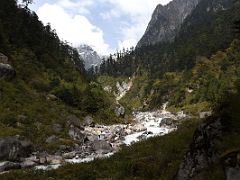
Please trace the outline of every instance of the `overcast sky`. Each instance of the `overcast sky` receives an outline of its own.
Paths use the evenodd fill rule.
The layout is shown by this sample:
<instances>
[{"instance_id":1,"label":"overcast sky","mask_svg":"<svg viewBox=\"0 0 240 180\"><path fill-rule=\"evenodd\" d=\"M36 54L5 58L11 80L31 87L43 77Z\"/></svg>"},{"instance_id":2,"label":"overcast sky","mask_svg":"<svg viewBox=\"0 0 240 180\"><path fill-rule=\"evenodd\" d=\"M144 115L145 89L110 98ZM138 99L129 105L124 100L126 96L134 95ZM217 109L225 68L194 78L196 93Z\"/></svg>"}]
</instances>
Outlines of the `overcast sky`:
<instances>
[{"instance_id":1,"label":"overcast sky","mask_svg":"<svg viewBox=\"0 0 240 180\"><path fill-rule=\"evenodd\" d=\"M55 29L60 38L67 41L76 47L81 44L87 44L93 47L98 52L103 55L106 55L118 49L135 46L136 44L143 34L155 8L159 4L166 4L171 0L34 0L34 3L29 7L37 13L41 21L45 24L50 23L53 29Z\"/></svg>"}]
</instances>

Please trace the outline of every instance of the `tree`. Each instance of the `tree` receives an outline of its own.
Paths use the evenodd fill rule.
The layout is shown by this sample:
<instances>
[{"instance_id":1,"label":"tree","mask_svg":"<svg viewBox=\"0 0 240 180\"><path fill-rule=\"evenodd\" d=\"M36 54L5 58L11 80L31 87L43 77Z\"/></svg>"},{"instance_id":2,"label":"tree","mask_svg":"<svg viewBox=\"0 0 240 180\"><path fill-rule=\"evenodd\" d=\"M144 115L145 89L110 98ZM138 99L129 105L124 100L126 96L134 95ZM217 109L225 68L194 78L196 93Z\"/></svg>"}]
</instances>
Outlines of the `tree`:
<instances>
[{"instance_id":1,"label":"tree","mask_svg":"<svg viewBox=\"0 0 240 180\"><path fill-rule=\"evenodd\" d=\"M25 8L27 8L29 4L32 4L33 2L33 0L22 0L22 4L23 2L25 4Z\"/></svg>"}]
</instances>

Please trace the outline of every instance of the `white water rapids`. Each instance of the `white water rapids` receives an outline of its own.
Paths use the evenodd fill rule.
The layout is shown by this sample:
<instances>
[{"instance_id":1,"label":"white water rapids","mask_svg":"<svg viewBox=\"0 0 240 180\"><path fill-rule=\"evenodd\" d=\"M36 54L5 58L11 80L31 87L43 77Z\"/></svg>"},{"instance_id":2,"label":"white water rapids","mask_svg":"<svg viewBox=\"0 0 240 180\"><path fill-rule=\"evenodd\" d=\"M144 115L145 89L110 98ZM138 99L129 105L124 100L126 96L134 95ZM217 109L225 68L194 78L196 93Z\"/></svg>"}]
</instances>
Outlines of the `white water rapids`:
<instances>
[{"instance_id":1,"label":"white water rapids","mask_svg":"<svg viewBox=\"0 0 240 180\"><path fill-rule=\"evenodd\" d=\"M165 135L177 129L175 125L168 126L164 125L159 126L162 120L167 118L172 119L176 121L185 117L185 116L182 112L175 115L165 110L166 104L163 106L163 110L148 112L137 112L133 113L134 119L132 124L124 125L101 126L99 125L96 127L87 129L88 132L95 132L102 131L105 136L106 141L110 135L111 136L115 129L118 128L124 131L126 133L120 138L119 136L117 141L111 142L112 147L120 147L124 144L128 146L132 144L151 137ZM72 159L66 159L65 162L70 163L81 163L90 162L96 159L107 158L111 156L115 153L118 152L120 148L117 148L112 152L105 154L101 154L93 153L90 155L83 157L76 156ZM62 165L61 164L55 165L37 166L34 168L44 170L55 169Z\"/></svg>"}]
</instances>

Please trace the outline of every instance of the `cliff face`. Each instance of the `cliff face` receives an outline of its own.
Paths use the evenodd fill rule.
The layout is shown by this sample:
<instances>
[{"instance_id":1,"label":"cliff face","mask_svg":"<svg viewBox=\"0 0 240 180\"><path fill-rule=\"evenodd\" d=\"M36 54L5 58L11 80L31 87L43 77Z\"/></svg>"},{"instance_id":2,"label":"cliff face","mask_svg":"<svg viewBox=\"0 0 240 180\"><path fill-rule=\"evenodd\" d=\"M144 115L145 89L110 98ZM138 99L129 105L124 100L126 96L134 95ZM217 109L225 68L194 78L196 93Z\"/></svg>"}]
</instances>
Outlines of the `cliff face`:
<instances>
[{"instance_id":1,"label":"cliff face","mask_svg":"<svg viewBox=\"0 0 240 180\"><path fill-rule=\"evenodd\" d=\"M155 10L152 16L152 18L147 28L145 33L139 42L138 41L137 47L147 46L149 45L153 45L160 42L169 42L173 41L182 24L184 20L192 11L197 5L200 1L201 0L173 0L173 1L166 5L167 6L158 5Z\"/></svg>"}]
</instances>

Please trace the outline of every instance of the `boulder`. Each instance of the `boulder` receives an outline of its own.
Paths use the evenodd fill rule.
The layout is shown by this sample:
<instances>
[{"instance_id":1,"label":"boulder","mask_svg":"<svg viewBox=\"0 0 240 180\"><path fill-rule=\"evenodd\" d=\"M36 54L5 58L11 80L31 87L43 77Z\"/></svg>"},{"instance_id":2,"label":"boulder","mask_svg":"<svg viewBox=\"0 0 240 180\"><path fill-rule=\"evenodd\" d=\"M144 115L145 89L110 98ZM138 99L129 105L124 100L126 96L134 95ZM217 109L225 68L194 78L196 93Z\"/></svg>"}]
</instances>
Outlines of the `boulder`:
<instances>
[{"instance_id":1,"label":"boulder","mask_svg":"<svg viewBox=\"0 0 240 180\"><path fill-rule=\"evenodd\" d=\"M199 113L199 117L200 119L204 119L212 115L212 111L209 111L205 112L201 112Z\"/></svg>"},{"instance_id":2,"label":"boulder","mask_svg":"<svg viewBox=\"0 0 240 180\"><path fill-rule=\"evenodd\" d=\"M0 63L0 79L11 79L15 77L16 73L14 69L11 65L7 64Z\"/></svg>"},{"instance_id":3,"label":"boulder","mask_svg":"<svg viewBox=\"0 0 240 180\"><path fill-rule=\"evenodd\" d=\"M140 132L148 130L147 129L144 125L140 124L138 124L134 125L132 128L131 126L131 130L135 132Z\"/></svg>"},{"instance_id":4,"label":"boulder","mask_svg":"<svg viewBox=\"0 0 240 180\"><path fill-rule=\"evenodd\" d=\"M116 116L119 117L124 117L125 115L125 108L123 106L119 105L118 105L115 110Z\"/></svg>"},{"instance_id":5,"label":"boulder","mask_svg":"<svg viewBox=\"0 0 240 180\"><path fill-rule=\"evenodd\" d=\"M48 94L46 97L47 100L54 101L58 100L58 97L52 94Z\"/></svg>"},{"instance_id":6,"label":"boulder","mask_svg":"<svg viewBox=\"0 0 240 180\"><path fill-rule=\"evenodd\" d=\"M92 117L90 116L86 116L84 119L83 125L85 126L89 126L94 127L94 121Z\"/></svg>"},{"instance_id":7,"label":"boulder","mask_svg":"<svg viewBox=\"0 0 240 180\"><path fill-rule=\"evenodd\" d=\"M47 162L47 158L48 154L44 152L43 153L39 153L37 156L38 160L39 158L39 163L42 164L46 164Z\"/></svg>"},{"instance_id":8,"label":"boulder","mask_svg":"<svg viewBox=\"0 0 240 180\"><path fill-rule=\"evenodd\" d=\"M175 125L175 123L173 119L169 118L165 118L163 119L162 119L159 125L161 127L174 127Z\"/></svg>"},{"instance_id":9,"label":"boulder","mask_svg":"<svg viewBox=\"0 0 240 180\"><path fill-rule=\"evenodd\" d=\"M33 147L32 143L28 140L23 137L17 136L14 136L12 137L1 138L0 141L0 160L3 160L16 161L23 157L26 157L30 155L32 151Z\"/></svg>"},{"instance_id":10,"label":"boulder","mask_svg":"<svg viewBox=\"0 0 240 180\"><path fill-rule=\"evenodd\" d=\"M37 165L37 163L33 161L29 160L26 160L24 161L20 164L21 168L31 168Z\"/></svg>"},{"instance_id":11,"label":"boulder","mask_svg":"<svg viewBox=\"0 0 240 180\"><path fill-rule=\"evenodd\" d=\"M47 164L55 165L60 164L64 162L63 158L60 156L52 155L48 155L47 157L46 155L46 160Z\"/></svg>"},{"instance_id":12,"label":"boulder","mask_svg":"<svg viewBox=\"0 0 240 180\"><path fill-rule=\"evenodd\" d=\"M18 163L16 163L7 161L5 162L1 162L0 165L0 172L9 171L10 170L17 169L21 169L21 165Z\"/></svg>"},{"instance_id":13,"label":"boulder","mask_svg":"<svg viewBox=\"0 0 240 180\"><path fill-rule=\"evenodd\" d=\"M73 139L79 141L80 143L84 143L86 139L86 136L83 132L82 134L82 130L76 127L70 127L69 132L69 136Z\"/></svg>"},{"instance_id":14,"label":"boulder","mask_svg":"<svg viewBox=\"0 0 240 180\"><path fill-rule=\"evenodd\" d=\"M80 120L77 116L73 115L71 115L67 117L67 127L76 127L81 130L84 130L84 126L83 128L81 121L80 123Z\"/></svg>"},{"instance_id":15,"label":"boulder","mask_svg":"<svg viewBox=\"0 0 240 180\"><path fill-rule=\"evenodd\" d=\"M91 135L87 135L87 137L88 141L93 142L99 139L99 136L93 134Z\"/></svg>"},{"instance_id":16,"label":"boulder","mask_svg":"<svg viewBox=\"0 0 240 180\"><path fill-rule=\"evenodd\" d=\"M72 159L76 156L76 152L74 151L72 152L66 153L62 155L64 159Z\"/></svg>"},{"instance_id":17,"label":"boulder","mask_svg":"<svg viewBox=\"0 0 240 180\"><path fill-rule=\"evenodd\" d=\"M100 154L103 154L101 153L105 154L109 153L113 151L113 149L110 143L109 143L105 141L101 140L102 141L94 141L92 145L94 151Z\"/></svg>"},{"instance_id":18,"label":"boulder","mask_svg":"<svg viewBox=\"0 0 240 180\"><path fill-rule=\"evenodd\" d=\"M0 54L0 63L2 63L7 64L8 62L8 57L1 53Z\"/></svg>"}]
</instances>

